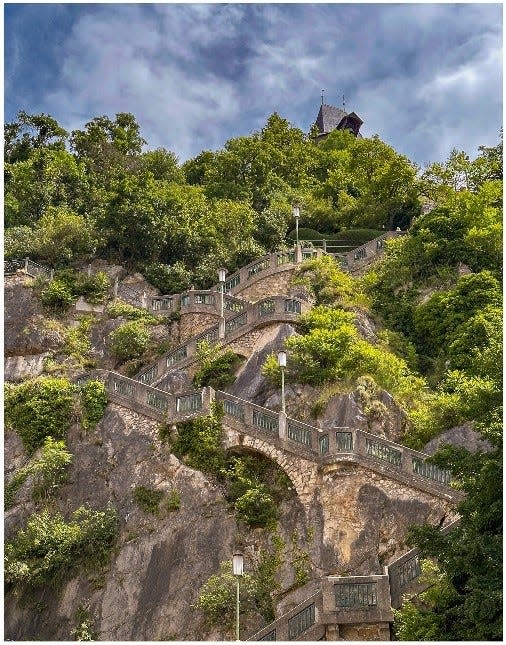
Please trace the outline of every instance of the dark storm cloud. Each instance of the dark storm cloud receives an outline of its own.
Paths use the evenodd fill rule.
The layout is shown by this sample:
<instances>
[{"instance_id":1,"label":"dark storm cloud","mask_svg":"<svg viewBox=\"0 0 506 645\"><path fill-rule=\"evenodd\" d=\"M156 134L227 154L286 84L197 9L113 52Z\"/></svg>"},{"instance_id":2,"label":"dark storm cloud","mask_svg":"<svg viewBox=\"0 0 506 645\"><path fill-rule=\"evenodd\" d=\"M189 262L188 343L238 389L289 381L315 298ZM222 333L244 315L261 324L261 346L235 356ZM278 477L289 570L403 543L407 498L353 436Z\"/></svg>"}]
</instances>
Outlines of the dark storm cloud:
<instances>
[{"instance_id":1,"label":"dark storm cloud","mask_svg":"<svg viewBox=\"0 0 506 645\"><path fill-rule=\"evenodd\" d=\"M478 144L494 145L502 120L502 5L386 4L197 4L124 5L12 5L6 11L6 117L12 119L18 109L50 112L69 129L81 126L93 116L124 111L134 112L151 147L166 146L184 159L205 149L220 147L229 138L261 128L269 114L276 111L306 131L316 117L322 88L326 88L325 101L339 106L345 93L347 110L354 110L364 119L363 134L377 134L419 164L445 158L454 146L475 155Z\"/></svg>"}]
</instances>

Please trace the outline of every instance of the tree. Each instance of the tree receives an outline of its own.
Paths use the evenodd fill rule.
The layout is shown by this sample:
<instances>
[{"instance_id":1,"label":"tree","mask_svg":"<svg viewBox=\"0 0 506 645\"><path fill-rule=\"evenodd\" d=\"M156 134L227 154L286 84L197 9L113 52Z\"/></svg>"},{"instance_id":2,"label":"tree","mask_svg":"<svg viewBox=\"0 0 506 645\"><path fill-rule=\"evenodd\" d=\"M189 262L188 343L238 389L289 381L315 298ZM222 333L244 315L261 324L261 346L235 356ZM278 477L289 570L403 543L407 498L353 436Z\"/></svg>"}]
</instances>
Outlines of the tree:
<instances>
[{"instance_id":1,"label":"tree","mask_svg":"<svg viewBox=\"0 0 506 645\"><path fill-rule=\"evenodd\" d=\"M8 163L15 163L19 161L27 161L33 149L44 148L49 148L63 150L68 133L51 116L44 114L30 115L21 109L17 116L17 121L5 125L4 134L4 161Z\"/></svg>"}]
</instances>

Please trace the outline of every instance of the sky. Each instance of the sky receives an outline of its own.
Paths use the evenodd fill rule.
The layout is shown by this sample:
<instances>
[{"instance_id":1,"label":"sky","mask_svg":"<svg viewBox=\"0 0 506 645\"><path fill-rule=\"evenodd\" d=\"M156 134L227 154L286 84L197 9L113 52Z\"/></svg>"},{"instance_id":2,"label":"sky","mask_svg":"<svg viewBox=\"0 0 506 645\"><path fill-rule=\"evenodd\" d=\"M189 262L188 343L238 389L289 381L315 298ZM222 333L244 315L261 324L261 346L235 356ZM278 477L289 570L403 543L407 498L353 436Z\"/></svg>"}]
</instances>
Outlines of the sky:
<instances>
[{"instance_id":1,"label":"sky","mask_svg":"<svg viewBox=\"0 0 506 645\"><path fill-rule=\"evenodd\" d=\"M165 147L184 161L203 151L220 149L228 139L260 130L274 111L307 133L318 114L323 88L325 103L342 107L344 94L346 111L354 111L365 121L360 132L365 136L376 135L421 166L446 159L453 147L465 151L474 159L480 145L497 145L502 124L502 4L237 4L13 4L4 4L4 115L7 122L15 120L18 111L51 114L66 130L80 129L95 116L133 112L148 143L145 149Z\"/></svg>"}]
</instances>

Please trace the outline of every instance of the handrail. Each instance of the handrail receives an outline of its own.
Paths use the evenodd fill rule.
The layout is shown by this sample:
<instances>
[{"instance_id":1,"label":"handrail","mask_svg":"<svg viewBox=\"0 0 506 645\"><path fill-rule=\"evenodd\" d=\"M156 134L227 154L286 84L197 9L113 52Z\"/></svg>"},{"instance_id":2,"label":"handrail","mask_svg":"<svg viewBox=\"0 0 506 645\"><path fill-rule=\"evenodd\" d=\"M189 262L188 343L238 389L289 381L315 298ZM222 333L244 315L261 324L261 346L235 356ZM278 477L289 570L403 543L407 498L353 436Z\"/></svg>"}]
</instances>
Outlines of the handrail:
<instances>
[{"instance_id":1,"label":"handrail","mask_svg":"<svg viewBox=\"0 0 506 645\"><path fill-rule=\"evenodd\" d=\"M229 342L259 326L279 320L288 322L297 320L299 314L309 309L309 304L301 299L287 296L274 296L265 298L254 303L246 303L243 311L237 313L232 311L225 322L221 338L219 326L215 324L168 351L154 362L140 371L134 378L154 384L158 383L172 370L191 363L195 360L198 343L204 340L213 343L222 342L223 346Z\"/></svg>"}]
</instances>

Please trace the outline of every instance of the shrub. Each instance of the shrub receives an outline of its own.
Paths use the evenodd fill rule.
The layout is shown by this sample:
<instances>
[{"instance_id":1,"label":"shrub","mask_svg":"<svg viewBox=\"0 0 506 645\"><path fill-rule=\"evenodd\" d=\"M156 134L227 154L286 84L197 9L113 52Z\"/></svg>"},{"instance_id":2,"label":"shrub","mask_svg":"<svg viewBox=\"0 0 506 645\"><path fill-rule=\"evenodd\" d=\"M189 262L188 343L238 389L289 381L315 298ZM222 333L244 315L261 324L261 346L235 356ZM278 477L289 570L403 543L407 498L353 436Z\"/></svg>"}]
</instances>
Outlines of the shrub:
<instances>
[{"instance_id":1,"label":"shrub","mask_svg":"<svg viewBox=\"0 0 506 645\"><path fill-rule=\"evenodd\" d=\"M41 293L41 300L44 306L55 312L60 313L66 310L75 301L75 297L66 283L60 280L56 279L49 283L45 289Z\"/></svg>"},{"instance_id":2,"label":"shrub","mask_svg":"<svg viewBox=\"0 0 506 645\"><path fill-rule=\"evenodd\" d=\"M220 573L212 576L208 579L201 589L196 607L205 613L210 623L230 629L234 624L236 601L236 579L232 572L232 565L230 561L220 562ZM255 579L246 571L240 579L240 609L243 614L254 607L254 601L256 589Z\"/></svg>"},{"instance_id":3,"label":"shrub","mask_svg":"<svg viewBox=\"0 0 506 645\"><path fill-rule=\"evenodd\" d=\"M33 229L28 226L22 225L23 226L18 226L6 228L4 234L4 255L5 259L26 257L31 255L35 239L35 235Z\"/></svg>"},{"instance_id":4,"label":"shrub","mask_svg":"<svg viewBox=\"0 0 506 645\"><path fill-rule=\"evenodd\" d=\"M273 499L265 485L259 485L249 489L235 501L234 506L238 518L243 521L249 526L253 528L262 527L272 527L276 522L278 515L277 509Z\"/></svg>"},{"instance_id":5,"label":"shrub","mask_svg":"<svg viewBox=\"0 0 506 645\"><path fill-rule=\"evenodd\" d=\"M216 475L220 474L225 465L225 452L221 447L222 427L221 422L223 415L222 407L214 402L210 415L199 417L177 424L178 437L172 446L172 452L180 459L185 458L185 463L189 466Z\"/></svg>"},{"instance_id":6,"label":"shrub","mask_svg":"<svg viewBox=\"0 0 506 645\"><path fill-rule=\"evenodd\" d=\"M304 285L314 296L317 304L339 304L351 306L356 305L367 305L368 301L361 289L360 283L343 271L331 256L322 256L322 257L306 261L297 270L292 283Z\"/></svg>"},{"instance_id":7,"label":"shrub","mask_svg":"<svg viewBox=\"0 0 506 645\"><path fill-rule=\"evenodd\" d=\"M16 495L19 489L29 476L34 476L34 494L38 497L45 495L50 496L61 483L64 479L67 466L72 462L72 455L66 450L65 441L54 441L51 437L47 437L44 442L40 456L32 459L28 464L18 469L9 482L5 484L4 499L5 507L10 508L14 503Z\"/></svg>"},{"instance_id":8,"label":"shrub","mask_svg":"<svg viewBox=\"0 0 506 645\"><path fill-rule=\"evenodd\" d=\"M200 366L193 379L193 382L196 387L211 386L216 389L221 389L234 382L235 378L233 373L240 359L233 351L229 350L221 352L216 348L211 348L207 342L207 348L203 350L202 347L205 343L201 343L199 347L199 362ZM206 351L208 347L209 351Z\"/></svg>"},{"instance_id":9,"label":"shrub","mask_svg":"<svg viewBox=\"0 0 506 645\"><path fill-rule=\"evenodd\" d=\"M143 274L149 282L159 289L162 293L167 295L180 293L191 286L193 277L191 272L182 261L177 261L172 265L156 263L146 265L142 268Z\"/></svg>"},{"instance_id":10,"label":"shrub","mask_svg":"<svg viewBox=\"0 0 506 645\"><path fill-rule=\"evenodd\" d=\"M158 513L159 505L163 497L163 491L154 490L143 486L139 486L134 489L133 494L134 498L140 509L146 513Z\"/></svg>"},{"instance_id":11,"label":"shrub","mask_svg":"<svg viewBox=\"0 0 506 645\"><path fill-rule=\"evenodd\" d=\"M93 366L96 364L91 358L92 347L89 332L92 325L92 318L84 316L80 318L78 326L66 329L64 333L65 337L65 343L62 352L68 355L80 367Z\"/></svg>"},{"instance_id":12,"label":"shrub","mask_svg":"<svg viewBox=\"0 0 506 645\"><path fill-rule=\"evenodd\" d=\"M179 491L176 489L172 489L169 494L168 498L165 505L169 512L175 511L180 509L181 504L180 495Z\"/></svg>"},{"instance_id":13,"label":"shrub","mask_svg":"<svg viewBox=\"0 0 506 645\"><path fill-rule=\"evenodd\" d=\"M112 352L121 360L126 360L138 358L148 349L150 341L150 335L143 321L132 321L121 325L115 330L110 333L111 345Z\"/></svg>"},{"instance_id":14,"label":"shrub","mask_svg":"<svg viewBox=\"0 0 506 645\"><path fill-rule=\"evenodd\" d=\"M70 382L64 378L56 378L47 376L38 378L18 384L5 384L5 421L19 434L29 455L43 443L44 439L49 436L56 438L63 437L72 421L72 414L74 409L73 388Z\"/></svg>"},{"instance_id":15,"label":"shrub","mask_svg":"<svg viewBox=\"0 0 506 645\"><path fill-rule=\"evenodd\" d=\"M101 304L106 298L110 284L109 278L105 272L100 271L93 275L89 276L82 272L79 272L76 277L75 288L77 295L81 295L88 302L92 304Z\"/></svg>"},{"instance_id":16,"label":"shrub","mask_svg":"<svg viewBox=\"0 0 506 645\"><path fill-rule=\"evenodd\" d=\"M92 620L88 609L80 605L76 613L77 626L69 633L74 637L76 641L92 641L97 640L97 635L93 628Z\"/></svg>"},{"instance_id":17,"label":"shrub","mask_svg":"<svg viewBox=\"0 0 506 645\"><path fill-rule=\"evenodd\" d=\"M160 323L160 319L144 309L136 307L120 300L115 300L114 302L108 305L107 310L108 315L112 318L122 317L132 321L139 320L143 321L147 324L155 325Z\"/></svg>"},{"instance_id":18,"label":"shrub","mask_svg":"<svg viewBox=\"0 0 506 645\"><path fill-rule=\"evenodd\" d=\"M26 584L34 587L53 584L66 578L80 565L101 566L106 562L118 531L118 515L112 507L102 511L95 511L81 506L73 513L70 521L66 523L60 513L51 513L48 509L29 517L26 528L18 531L13 541L5 545L5 581L11 585Z\"/></svg>"},{"instance_id":19,"label":"shrub","mask_svg":"<svg viewBox=\"0 0 506 645\"><path fill-rule=\"evenodd\" d=\"M105 385L101 381L93 380L88 380L80 388L81 401L84 411L84 417L82 421L83 426L87 429L94 428L103 416L108 400Z\"/></svg>"}]
</instances>

